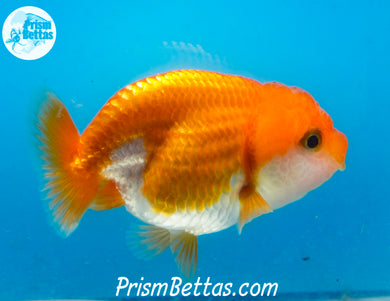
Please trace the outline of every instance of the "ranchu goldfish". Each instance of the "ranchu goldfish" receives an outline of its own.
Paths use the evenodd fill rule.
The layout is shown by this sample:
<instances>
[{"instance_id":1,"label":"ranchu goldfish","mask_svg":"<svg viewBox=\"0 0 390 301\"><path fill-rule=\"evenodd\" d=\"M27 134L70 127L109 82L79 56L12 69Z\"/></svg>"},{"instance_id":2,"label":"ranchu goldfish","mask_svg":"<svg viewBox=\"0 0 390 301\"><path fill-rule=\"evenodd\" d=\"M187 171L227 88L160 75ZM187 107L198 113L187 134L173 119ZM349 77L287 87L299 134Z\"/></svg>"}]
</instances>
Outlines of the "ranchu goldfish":
<instances>
[{"instance_id":1,"label":"ranchu goldfish","mask_svg":"<svg viewBox=\"0 0 390 301\"><path fill-rule=\"evenodd\" d=\"M195 273L198 251L197 236L220 231L237 224L240 232L245 224L257 217L297 200L326 181L338 170L344 170L348 143L345 135L333 127L332 119L308 93L297 87L290 87L274 82L264 84L248 78L198 70L179 70L145 78L123 88L110 98L82 134L80 135L64 104L51 94L39 113L39 129L50 208L61 232L68 236L77 226L87 209L104 210L124 206L133 215L145 223L140 232L140 243L156 254L170 248L181 271L187 275Z\"/></svg>"}]
</instances>

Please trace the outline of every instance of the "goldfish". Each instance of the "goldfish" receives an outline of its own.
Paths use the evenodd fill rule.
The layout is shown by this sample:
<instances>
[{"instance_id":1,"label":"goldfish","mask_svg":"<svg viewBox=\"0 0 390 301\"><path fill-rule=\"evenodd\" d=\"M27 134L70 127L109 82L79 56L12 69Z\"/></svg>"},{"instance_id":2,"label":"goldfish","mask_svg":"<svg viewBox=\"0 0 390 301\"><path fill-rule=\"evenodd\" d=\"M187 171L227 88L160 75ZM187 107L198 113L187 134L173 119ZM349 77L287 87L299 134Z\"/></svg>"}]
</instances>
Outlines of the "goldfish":
<instances>
[{"instance_id":1,"label":"goldfish","mask_svg":"<svg viewBox=\"0 0 390 301\"><path fill-rule=\"evenodd\" d=\"M259 216L277 209L297 200L329 179L338 170L344 170L348 141L345 135L334 128L332 119L319 105L309 93L297 87L291 87L275 82L262 83L246 77L199 70L177 70L145 78L128 85L114 94L101 109L81 135L63 103L54 95L50 95L40 111L38 124L45 174L47 195L53 217L60 231L67 236L77 227L83 215L88 209L103 210L125 206L130 213L144 223L139 232L140 244L157 255L170 248L181 271L186 275L195 273L198 250L197 236L217 232L237 224L240 233L245 224Z\"/></svg>"}]
</instances>

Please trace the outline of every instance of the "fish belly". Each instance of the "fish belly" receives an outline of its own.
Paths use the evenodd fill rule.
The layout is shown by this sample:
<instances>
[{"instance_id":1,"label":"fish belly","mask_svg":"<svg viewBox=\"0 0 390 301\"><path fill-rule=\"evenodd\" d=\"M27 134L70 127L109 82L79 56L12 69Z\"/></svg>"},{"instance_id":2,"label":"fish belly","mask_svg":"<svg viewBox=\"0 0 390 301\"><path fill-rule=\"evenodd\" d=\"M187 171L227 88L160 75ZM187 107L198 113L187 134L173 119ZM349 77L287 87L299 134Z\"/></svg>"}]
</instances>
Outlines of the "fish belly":
<instances>
[{"instance_id":1,"label":"fish belly","mask_svg":"<svg viewBox=\"0 0 390 301\"><path fill-rule=\"evenodd\" d=\"M117 187L125 203L127 210L136 217L144 222L152 225L170 230L181 230L196 235L206 234L223 230L237 223L239 214L238 192L243 182L243 177L241 172L232 175L230 182L232 189L223 193L219 198L219 200L201 210L197 209L187 209L168 213L154 210L146 197L142 194L142 188L144 184L143 175L146 162L146 157L147 153L143 145L143 139L139 138L129 143L125 143L111 153L111 164L106 167L102 170L102 175L106 178L115 181Z\"/></svg>"}]
</instances>

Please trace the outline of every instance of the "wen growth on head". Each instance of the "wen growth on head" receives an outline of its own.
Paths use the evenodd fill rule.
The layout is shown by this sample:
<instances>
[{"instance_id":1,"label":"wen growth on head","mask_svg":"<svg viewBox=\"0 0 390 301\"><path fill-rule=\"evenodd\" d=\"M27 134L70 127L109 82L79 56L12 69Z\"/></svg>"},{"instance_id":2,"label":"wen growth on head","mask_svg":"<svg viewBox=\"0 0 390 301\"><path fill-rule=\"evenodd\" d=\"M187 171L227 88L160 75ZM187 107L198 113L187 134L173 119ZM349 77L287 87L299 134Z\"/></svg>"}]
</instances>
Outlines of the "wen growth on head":
<instances>
[{"instance_id":1,"label":"wen growth on head","mask_svg":"<svg viewBox=\"0 0 390 301\"><path fill-rule=\"evenodd\" d=\"M179 70L146 78L124 87L109 99L89 125L80 135L63 103L51 95L40 112L39 125L48 195L54 219L63 233L69 235L77 226L87 209L102 210L125 206L129 212L148 225L142 226L139 232L141 243L158 254L170 247L182 272L188 275L195 273L197 258L197 236L220 231L236 224L239 230L254 218L297 200L326 181L339 169L343 170L348 144L346 136L334 128L330 117L306 91L274 82L263 84L247 78L197 70Z\"/></svg>"}]
</instances>

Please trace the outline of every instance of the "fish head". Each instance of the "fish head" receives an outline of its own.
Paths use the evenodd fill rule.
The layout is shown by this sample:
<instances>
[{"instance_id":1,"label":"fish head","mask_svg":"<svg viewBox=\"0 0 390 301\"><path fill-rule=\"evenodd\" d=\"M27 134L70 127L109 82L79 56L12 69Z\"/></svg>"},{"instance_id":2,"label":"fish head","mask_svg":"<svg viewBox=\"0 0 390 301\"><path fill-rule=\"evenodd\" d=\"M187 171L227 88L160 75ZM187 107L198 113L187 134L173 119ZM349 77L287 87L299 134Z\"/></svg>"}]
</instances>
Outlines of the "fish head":
<instances>
[{"instance_id":1,"label":"fish head","mask_svg":"<svg viewBox=\"0 0 390 301\"><path fill-rule=\"evenodd\" d=\"M332 119L318 104L310 94L298 88L291 88L278 84L270 87L269 97L277 97L276 101L271 101L262 109L270 114L260 122L260 118L255 136L255 160L259 166L256 178L256 185L259 192L272 208L276 209L301 198L310 191L316 188L329 179L338 170L344 170L348 141L345 135L334 128Z\"/></svg>"}]
</instances>

